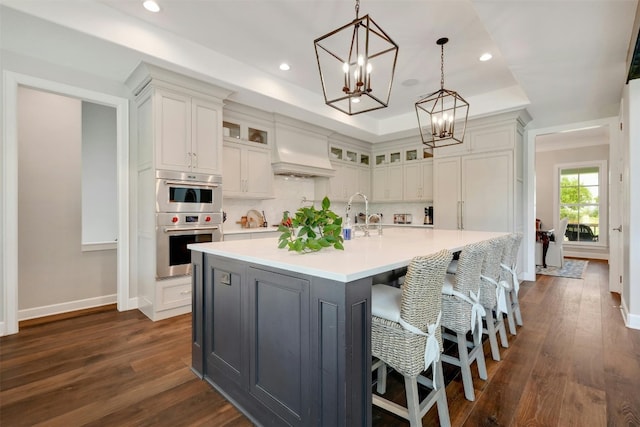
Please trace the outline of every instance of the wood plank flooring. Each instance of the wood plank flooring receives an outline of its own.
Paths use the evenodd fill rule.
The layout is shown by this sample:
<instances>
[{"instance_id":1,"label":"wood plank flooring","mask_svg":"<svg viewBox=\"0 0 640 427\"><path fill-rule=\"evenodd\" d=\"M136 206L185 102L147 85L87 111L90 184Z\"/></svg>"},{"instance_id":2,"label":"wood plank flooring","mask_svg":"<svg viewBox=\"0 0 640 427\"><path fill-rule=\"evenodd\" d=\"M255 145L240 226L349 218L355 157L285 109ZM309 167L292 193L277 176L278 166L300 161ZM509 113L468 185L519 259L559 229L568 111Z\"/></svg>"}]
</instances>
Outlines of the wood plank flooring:
<instances>
[{"instance_id":1,"label":"wood plank flooring","mask_svg":"<svg viewBox=\"0 0 640 427\"><path fill-rule=\"evenodd\" d=\"M219 394L190 371L190 314L153 323L137 310L121 313L115 311L101 312L21 328L19 334L0 338L0 426L251 426L250 422ZM535 282L525 282L521 288L520 299L525 325L509 338L509 349L501 349L502 361L491 361L489 346L485 344L489 380L474 379L476 402L465 400L460 378L456 370L444 365L452 426L640 426L640 331L625 328L619 310L620 298L608 291L608 270L606 262L590 260L584 280L539 276ZM373 408L374 426L400 426L409 424L391 414ZM389 378L389 394L401 402L404 397L401 381L392 374ZM438 425L437 411L433 408L423 419L423 426Z\"/></svg>"}]
</instances>

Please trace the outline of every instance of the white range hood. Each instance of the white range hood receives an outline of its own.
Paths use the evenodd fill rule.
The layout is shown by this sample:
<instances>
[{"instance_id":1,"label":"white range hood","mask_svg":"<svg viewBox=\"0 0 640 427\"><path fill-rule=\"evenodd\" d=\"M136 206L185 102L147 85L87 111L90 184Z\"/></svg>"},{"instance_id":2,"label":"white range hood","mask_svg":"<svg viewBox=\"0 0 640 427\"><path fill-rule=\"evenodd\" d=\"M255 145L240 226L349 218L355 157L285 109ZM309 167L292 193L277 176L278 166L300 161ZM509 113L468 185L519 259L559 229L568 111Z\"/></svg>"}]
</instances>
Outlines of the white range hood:
<instances>
[{"instance_id":1,"label":"white range hood","mask_svg":"<svg viewBox=\"0 0 640 427\"><path fill-rule=\"evenodd\" d=\"M287 175L309 177L333 177L335 172L329 160L328 149L328 137L320 133L276 121L275 141L272 154L272 167L275 175Z\"/></svg>"}]
</instances>

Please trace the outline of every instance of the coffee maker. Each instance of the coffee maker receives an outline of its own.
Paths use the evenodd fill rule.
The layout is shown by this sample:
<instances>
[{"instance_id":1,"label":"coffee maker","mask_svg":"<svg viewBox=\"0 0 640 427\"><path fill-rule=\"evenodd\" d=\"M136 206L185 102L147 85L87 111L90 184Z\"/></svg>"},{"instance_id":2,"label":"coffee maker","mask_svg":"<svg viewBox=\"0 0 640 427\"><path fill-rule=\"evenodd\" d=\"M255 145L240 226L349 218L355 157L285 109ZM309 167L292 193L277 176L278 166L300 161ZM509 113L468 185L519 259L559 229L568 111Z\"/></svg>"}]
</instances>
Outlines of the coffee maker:
<instances>
[{"instance_id":1,"label":"coffee maker","mask_svg":"<svg viewBox=\"0 0 640 427\"><path fill-rule=\"evenodd\" d=\"M433 225L433 206L429 206L424 208L424 214L425 212L423 224L426 225Z\"/></svg>"}]
</instances>

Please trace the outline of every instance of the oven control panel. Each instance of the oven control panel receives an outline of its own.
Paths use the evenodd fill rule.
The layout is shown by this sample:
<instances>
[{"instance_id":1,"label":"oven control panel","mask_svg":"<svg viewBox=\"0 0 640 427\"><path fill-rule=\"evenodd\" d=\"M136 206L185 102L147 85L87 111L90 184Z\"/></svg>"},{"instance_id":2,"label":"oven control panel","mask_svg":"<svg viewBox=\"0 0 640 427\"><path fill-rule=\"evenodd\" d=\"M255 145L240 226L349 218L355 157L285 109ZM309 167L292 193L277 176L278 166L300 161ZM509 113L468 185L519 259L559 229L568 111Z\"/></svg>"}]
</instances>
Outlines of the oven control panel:
<instances>
[{"instance_id":1,"label":"oven control panel","mask_svg":"<svg viewBox=\"0 0 640 427\"><path fill-rule=\"evenodd\" d=\"M162 226L197 226L216 225L222 223L222 213L216 212L209 212L207 213L157 213L157 225Z\"/></svg>"}]
</instances>

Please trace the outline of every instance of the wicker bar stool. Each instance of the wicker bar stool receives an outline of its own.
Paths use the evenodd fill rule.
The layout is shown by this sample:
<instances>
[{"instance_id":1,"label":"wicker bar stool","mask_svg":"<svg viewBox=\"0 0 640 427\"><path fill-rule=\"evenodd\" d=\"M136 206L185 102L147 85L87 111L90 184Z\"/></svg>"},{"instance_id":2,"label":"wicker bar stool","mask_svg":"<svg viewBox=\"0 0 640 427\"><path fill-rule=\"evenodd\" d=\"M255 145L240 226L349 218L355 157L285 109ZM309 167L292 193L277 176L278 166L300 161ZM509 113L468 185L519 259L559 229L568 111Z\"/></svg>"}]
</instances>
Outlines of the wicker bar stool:
<instances>
[{"instance_id":1,"label":"wicker bar stool","mask_svg":"<svg viewBox=\"0 0 640 427\"><path fill-rule=\"evenodd\" d=\"M519 285L519 281L517 275L517 268L518 254L523 236L521 232L510 234L503 256L501 264L502 269L501 278L507 285L507 291L506 295L507 303L507 317L510 333L516 335L516 324L522 326L523 324L518 297Z\"/></svg>"},{"instance_id":2,"label":"wicker bar stool","mask_svg":"<svg viewBox=\"0 0 640 427\"><path fill-rule=\"evenodd\" d=\"M480 378L486 381L487 373L481 338L482 334L482 318L485 314L484 308L480 302L479 298L481 282L480 276L484 258L489 247L486 241L465 246L460 254L455 275L447 274L442 291L442 326L446 329L443 338L457 343L458 351L457 357L444 353L442 357L443 362L460 367L465 394L466 398L471 401L475 400L475 396L470 368L472 363L476 362ZM468 341L466 336L469 331L473 336L473 341Z\"/></svg>"},{"instance_id":3,"label":"wicker bar stool","mask_svg":"<svg viewBox=\"0 0 640 427\"><path fill-rule=\"evenodd\" d=\"M371 369L377 372L377 393L384 394L386 390L387 365L404 376L407 404L406 408L375 393L371 396L373 404L408 420L411 426L422 426L422 418L436 403L441 426L450 426L449 412L440 355L443 350L440 324L441 316L441 294L446 268L452 257L449 251L443 250L432 255L413 258L409 265L402 289L382 284L374 285L372 289L372 353L375 358ZM422 401L418 398L418 383L430 389L429 393ZM427 370L431 370L431 379L425 376Z\"/></svg>"},{"instance_id":4,"label":"wicker bar stool","mask_svg":"<svg viewBox=\"0 0 640 427\"><path fill-rule=\"evenodd\" d=\"M507 336L504 322L504 318L502 314L507 312L506 290L508 286L501 279L501 263L508 236L505 236L492 239L488 241L489 248L484 259L481 272L480 302L486 310L485 321L486 326L483 330L489 337L492 358L496 361L500 360L500 354L497 335L500 334L500 340L502 347L507 348L508 344Z\"/></svg>"}]
</instances>

